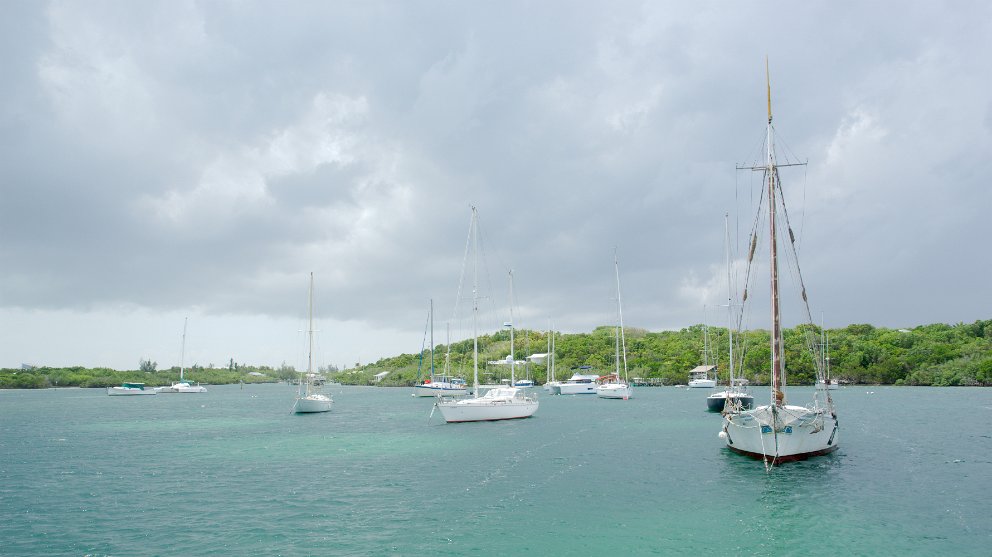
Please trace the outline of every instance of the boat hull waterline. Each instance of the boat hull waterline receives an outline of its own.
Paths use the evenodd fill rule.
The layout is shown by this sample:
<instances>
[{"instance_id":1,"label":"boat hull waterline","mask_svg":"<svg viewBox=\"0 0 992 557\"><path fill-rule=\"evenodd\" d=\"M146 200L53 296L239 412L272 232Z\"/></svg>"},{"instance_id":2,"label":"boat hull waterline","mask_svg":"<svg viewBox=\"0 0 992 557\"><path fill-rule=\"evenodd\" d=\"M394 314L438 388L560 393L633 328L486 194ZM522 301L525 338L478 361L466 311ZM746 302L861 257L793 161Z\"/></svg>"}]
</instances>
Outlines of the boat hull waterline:
<instances>
[{"instance_id":1,"label":"boat hull waterline","mask_svg":"<svg viewBox=\"0 0 992 557\"><path fill-rule=\"evenodd\" d=\"M469 390L465 387L455 387L436 385L433 384L429 385L415 385L413 395L419 397L435 397L439 396L443 397L466 396Z\"/></svg>"},{"instance_id":2,"label":"boat hull waterline","mask_svg":"<svg viewBox=\"0 0 992 557\"><path fill-rule=\"evenodd\" d=\"M606 383L598 386L596 390L597 393L600 398L613 399L618 399L627 400L632 397L632 388L627 384L619 383Z\"/></svg>"},{"instance_id":3,"label":"boat hull waterline","mask_svg":"<svg viewBox=\"0 0 992 557\"><path fill-rule=\"evenodd\" d=\"M773 464L800 460L833 452L838 448L838 423L835 417L821 410L812 410L803 406L762 406L748 411L726 415L721 436L726 440L728 448L737 453L767 461Z\"/></svg>"},{"instance_id":4,"label":"boat hull waterline","mask_svg":"<svg viewBox=\"0 0 992 557\"><path fill-rule=\"evenodd\" d=\"M537 398L526 396L522 390L514 388L502 388L492 390L480 397L458 400L442 400L435 403L436 408L440 410L445 421L449 423L480 421L494 421L525 418L532 416L538 409L539 405Z\"/></svg>"},{"instance_id":5,"label":"boat hull waterline","mask_svg":"<svg viewBox=\"0 0 992 557\"><path fill-rule=\"evenodd\" d=\"M129 396L152 395L158 394L155 390L149 389L129 388L119 387L107 387L107 394L110 396Z\"/></svg>"},{"instance_id":6,"label":"boat hull waterline","mask_svg":"<svg viewBox=\"0 0 992 557\"><path fill-rule=\"evenodd\" d=\"M319 394L312 394L308 396L298 398L295 403L294 408L294 413L314 413L327 412L331 410L333 402L329 397Z\"/></svg>"}]
</instances>

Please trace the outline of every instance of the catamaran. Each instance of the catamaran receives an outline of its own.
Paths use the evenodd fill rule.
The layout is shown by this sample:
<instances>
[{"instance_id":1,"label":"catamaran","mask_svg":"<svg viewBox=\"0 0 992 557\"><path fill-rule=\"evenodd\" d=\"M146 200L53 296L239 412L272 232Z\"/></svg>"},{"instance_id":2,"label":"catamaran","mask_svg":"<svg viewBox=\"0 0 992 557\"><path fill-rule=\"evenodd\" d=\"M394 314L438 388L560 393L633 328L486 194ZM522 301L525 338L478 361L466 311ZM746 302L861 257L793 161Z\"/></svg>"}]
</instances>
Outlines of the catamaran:
<instances>
[{"instance_id":1,"label":"catamaran","mask_svg":"<svg viewBox=\"0 0 992 557\"><path fill-rule=\"evenodd\" d=\"M168 387L162 387L155 389L160 393L203 393L208 392L206 388L198 383L192 384L184 379L184 358L186 334L187 330L188 317L184 319L184 325L181 346L180 371L180 376L179 381L173 383Z\"/></svg>"},{"instance_id":2,"label":"catamaran","mask_svg":"<svg viewBox=\"0 0 992 557\"><path fill-rule=\"evenodd\" d=\"M123 396L146 395L154 395L158 394L158 391L154 389L146 388L144 383L130 382L126 382L119 386L107 387L107 394L110 396Z\"/></svg>"},{"instance_id":3,"label":"catamaran","mask_svg":"<svg viewBox=\"0 0 992 557\"><path fill-rule=\"evenodd\" d=\"M789 246L794 265L792 270L800 288L808 323L806 345L815 353L817 349L816 340L812 335L812 318L798 261L793 231L790 226L778 169L794 164L779 164L776 158L772 120L770 85L766 62L766 77L768 97L768 113L766 137L766 159L764 164L737 168L763 172L766 191L769 232L771 325L770 343L771 363L770 399L769 404L738 412L725 412L722 430L718 434L732 451L764 461L767 470L779 463L804 459L833 452L838 448L838 421L829 390L813 389L813 401L807 406L789 404L787 397L779 285L778 234L780 205L790 240ZM756 225L752 232L748 262L749 267L754 256L758 230ZM818 379L826 377L821 358L815 357ZM743 300L747 298L745 285Z\"/></svg>"},{"instance_id":4,"label":"catamaran","mask_svg":"<svg viewBox=\"0 0 992 557\"><path fill-rule=\"evenodd\" d=\"M536 396L528 396L524 390L512 386L513 377L511 375L511 386L493 388L480 396L478 369L478 236L478 220L476 208L472 207L469 238L473 246L474 272L473 287L473 367L474 377L472 397L457 400L437 399L434 408L439 410L447 423L459 422L488 421L524 418L530 417L538 410L539 404ZM512 271L511 273L511 294L512 292Z\"/></svg>"}]
</instances>

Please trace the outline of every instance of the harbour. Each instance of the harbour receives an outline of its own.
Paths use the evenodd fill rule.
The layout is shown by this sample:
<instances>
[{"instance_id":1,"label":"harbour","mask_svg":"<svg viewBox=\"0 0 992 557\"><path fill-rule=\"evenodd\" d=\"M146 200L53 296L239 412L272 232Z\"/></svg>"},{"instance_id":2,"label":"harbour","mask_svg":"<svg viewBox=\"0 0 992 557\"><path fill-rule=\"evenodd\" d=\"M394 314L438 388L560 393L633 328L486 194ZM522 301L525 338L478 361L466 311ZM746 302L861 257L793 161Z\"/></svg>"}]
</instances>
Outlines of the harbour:
<instances>
[{"instance_id":1,"label":"harbour","mask_svg":"<svg viewBox=\"0 0 992 557\"><path fill-rule=\"evenodd\" d=\"M843 445L833 454L766 470L760 463L730 452L717 436L722 417L706 411L705 391L667 387L639 388L629 401L579 396L540 396L541 412L526 420L453 424L429 416L432 400L412 397L410 388L334 387L335 410L327 414L291 415L295 387L287 384L215 385L203 396L107 397L103 389L0 390L2 498L0 534L7 555L140 555L539 554L547 555L728 553L741 555L932 554L984 555L991 540L985 495L992 486L992 437L980 427L992 411L987 389L848 386L833 393L846 426ZM796 387L789 392L796 401L812 396L813 387ZM757 401L768 400L767 387L754 387Z\"/></svg>"}]
</instances>

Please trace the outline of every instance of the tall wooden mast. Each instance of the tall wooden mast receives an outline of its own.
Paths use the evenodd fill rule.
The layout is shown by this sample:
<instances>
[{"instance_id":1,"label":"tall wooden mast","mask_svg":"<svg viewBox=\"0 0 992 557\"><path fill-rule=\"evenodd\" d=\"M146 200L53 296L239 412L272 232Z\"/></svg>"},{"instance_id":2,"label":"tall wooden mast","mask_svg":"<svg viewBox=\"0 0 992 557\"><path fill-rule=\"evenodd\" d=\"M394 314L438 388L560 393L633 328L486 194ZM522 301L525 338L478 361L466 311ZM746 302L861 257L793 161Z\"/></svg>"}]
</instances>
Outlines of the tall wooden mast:
<instances>
[{"instance_id":1,"label":"tall wooden mast","mask_svg":"<svg viewBox=\"0 0 992 557\"><path fill-rule=\"evenodd\" d=\"M767 129L767 150L766 173L768 191L770 243L771 321L772 329L771 338L772 376L771 381L772 399L776 405L784 404L784 395L781 390L784 383L783 366L783 343L781 325L781 318L777 240L776 199L776 190L777 168L774 151L774 144L772 120L770 78L766 57L766 77L768 116Z\"/></svg>"}]
</instances>

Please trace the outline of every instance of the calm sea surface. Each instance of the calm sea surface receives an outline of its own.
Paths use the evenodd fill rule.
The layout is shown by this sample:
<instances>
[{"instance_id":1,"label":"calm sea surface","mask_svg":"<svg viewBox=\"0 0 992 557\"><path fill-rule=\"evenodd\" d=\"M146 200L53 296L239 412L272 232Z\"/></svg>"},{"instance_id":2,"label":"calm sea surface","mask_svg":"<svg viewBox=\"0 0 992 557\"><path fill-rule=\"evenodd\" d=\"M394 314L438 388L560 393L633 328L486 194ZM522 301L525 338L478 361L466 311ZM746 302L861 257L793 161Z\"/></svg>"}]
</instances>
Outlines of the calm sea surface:
<instances>
[{"instance_id":1,"label":"calm sea surface","mask_svg":"<svg viewBox=\"0 0 992 557\"><path fill-rule=\"evenodd\" d=\"M505 422L444 425L438 414L428 423L432 400L410 397L411 389L334 387L335 406L330 414L290 415L295 387L284 385L211 386L208 394L175 394L146 397L110 397L98 389L0 391L0 555L652 555L991 555L992 539L992 389L851 387L835 392L841 426L840 450L832 455L765 471L761 463L728 452L717 436L722 418L704 411L708 390L641 387L630 401L544 396L535 418ZM804 403L811 391L792 388L789 400ZM756 400L767 400L766 388L755 388Z\"/></svg>"}]
</instances>

